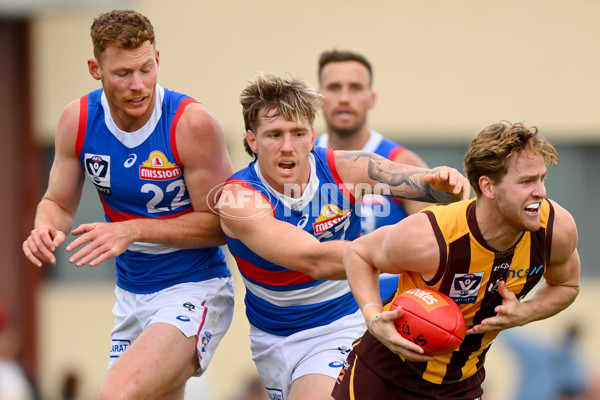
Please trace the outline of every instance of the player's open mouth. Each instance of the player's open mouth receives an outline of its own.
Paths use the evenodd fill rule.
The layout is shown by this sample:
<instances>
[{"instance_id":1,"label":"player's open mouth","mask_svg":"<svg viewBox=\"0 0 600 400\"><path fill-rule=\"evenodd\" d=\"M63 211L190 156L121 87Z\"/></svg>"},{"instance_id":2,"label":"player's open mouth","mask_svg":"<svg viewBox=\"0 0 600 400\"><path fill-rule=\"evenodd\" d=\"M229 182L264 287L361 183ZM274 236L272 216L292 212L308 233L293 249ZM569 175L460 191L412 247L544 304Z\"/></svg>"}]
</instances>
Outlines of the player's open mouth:
<instances>
[{"instance_id":1,"label":"player's open mouth","mask_svg":"<svg viewBox=\"0 0 600 400\"><path fill-rule=\"evenodd\" d=\"M295 163L291 161L283 161L278 164L279 168L286 170L290 170L294 168L295 167Z\"/></svg>"},{"instance_id":2,"label":"player's open mouth","mask_svg":"<svg viewBox=\"0 0 600 400\"><path fill-rule=\"evenodd\" d=\"M338 111L336 114L337 117L345 118L349 118L353 116L352 112L345 110L341 111Z\"/></svg>"},{"instance_id":3,"label":"player's open mouth","mask_svg":"<svg viewBox=\"0 0 600 400\"><path fill-rule=\"evenodd\" d=\"M539 213L540 203L534 203L530 204L524 208L525 212L530 215L536 215Z\"/></svg>"},{"instance_id":4,"label":"player's open mouth","mask_svg":"<svg viewBox=\"0 0 600 400\"><path fill-rule=\"evenodd\" d=\"M147 97L138 97L127 100L129 103L138 104L143 103L146 98Z\"/></svg>"}]
</instances>

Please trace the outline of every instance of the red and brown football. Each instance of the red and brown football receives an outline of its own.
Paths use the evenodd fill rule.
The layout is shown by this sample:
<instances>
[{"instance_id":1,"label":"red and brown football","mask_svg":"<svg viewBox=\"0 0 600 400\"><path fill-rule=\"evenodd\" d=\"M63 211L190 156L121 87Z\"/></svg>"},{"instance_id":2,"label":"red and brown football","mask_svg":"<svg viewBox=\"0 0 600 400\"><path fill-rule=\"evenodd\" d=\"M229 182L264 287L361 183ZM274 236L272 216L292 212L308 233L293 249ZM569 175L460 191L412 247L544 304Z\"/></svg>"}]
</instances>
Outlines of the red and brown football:
<instances>
[{"instance_id":1,"label":"red and brown football","mask_svg":"<svg viewBox=\"0 0 600 400\"><path fill-rule=\"evenodd\" d=\"M404 312L395 321L396 328L403 337L415 343L424 349L425 354L433 356L448 353L458 348L464 339L466 330L464 317L458 305L445 294L432 290L426 289L412 288L398 295L393 301L390 310L394 310L400 306Z\"/></svg>"}]
</instances>

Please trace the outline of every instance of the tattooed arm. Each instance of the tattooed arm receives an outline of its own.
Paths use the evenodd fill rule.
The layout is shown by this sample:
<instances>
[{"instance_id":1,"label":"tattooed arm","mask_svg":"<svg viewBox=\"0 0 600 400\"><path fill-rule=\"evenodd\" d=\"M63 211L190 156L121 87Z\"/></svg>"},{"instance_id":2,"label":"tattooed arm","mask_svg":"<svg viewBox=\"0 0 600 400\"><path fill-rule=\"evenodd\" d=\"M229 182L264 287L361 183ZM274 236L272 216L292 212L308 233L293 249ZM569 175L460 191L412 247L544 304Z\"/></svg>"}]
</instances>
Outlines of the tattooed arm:
<instances>
[{"instance_id":1,"label":"tattooed arm","mask_svg":"<svg viewBox=\"0 0 600 400\"><path fill-rule=\"evenodd\" d=\"M431 169L421 168L409 165L396 163L372 153L360 151L356 152L334 151L335 167L340 178L357 199L366 194L372 193L399 198L435 203L446 203L470 198L470 187L467 179L454 168L444 167L438 167Z\"/></svg>"}]
</instances>

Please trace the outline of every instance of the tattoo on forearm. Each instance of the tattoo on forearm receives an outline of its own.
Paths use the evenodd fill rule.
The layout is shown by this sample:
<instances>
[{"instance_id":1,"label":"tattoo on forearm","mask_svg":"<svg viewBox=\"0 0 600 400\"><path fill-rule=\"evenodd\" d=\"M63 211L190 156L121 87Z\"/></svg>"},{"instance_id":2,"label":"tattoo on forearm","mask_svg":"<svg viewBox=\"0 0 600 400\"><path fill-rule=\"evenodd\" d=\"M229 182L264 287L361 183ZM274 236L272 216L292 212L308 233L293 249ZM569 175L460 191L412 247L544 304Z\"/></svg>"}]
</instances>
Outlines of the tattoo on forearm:
<instances>
[{"instance_id":1,"label":"tattoo on forearm","mask_svg":"<svg viewBox=\"0 0 600 400\"><path fill-rule=\"evenodd\" d=\"M400 198L433 203L446 203L455 201L458 199L455 194L436 191L428 184L424 182L423 177L428 173L435 170L430 170L403 164L393 163L384 158L374 154L363 152L348 154L355 160L366 157L368 161L367 170L369 178L381 183L389 186L390 190L390 197Z\"/></svg>"}]
</instances>

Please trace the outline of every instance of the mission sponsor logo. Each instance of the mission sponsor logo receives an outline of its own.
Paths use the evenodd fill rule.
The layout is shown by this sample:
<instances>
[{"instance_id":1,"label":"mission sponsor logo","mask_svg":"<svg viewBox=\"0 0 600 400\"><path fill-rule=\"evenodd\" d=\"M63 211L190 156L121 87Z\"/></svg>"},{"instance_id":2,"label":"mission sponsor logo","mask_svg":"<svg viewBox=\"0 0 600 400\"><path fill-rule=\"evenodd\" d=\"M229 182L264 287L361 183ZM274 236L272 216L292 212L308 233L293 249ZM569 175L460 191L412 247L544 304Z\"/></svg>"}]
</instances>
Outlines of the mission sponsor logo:
<instances>
[{"instance_id":1,"label":"mission sponsor logo","mask_svg":"<svg viewBox=\"0 0 600 400\"><path fill-rule=\"evenodd\" d=\"M150 153L148 160L143 163L140 167L140 178L146 180L154 180L161 181L170 180L181 177L182 173L181 168L167 160L166 156L161 151L154 151Z\"/></svg>"},{"instance_id":2,"label":"mission sponsor logo","mask_svg":"<svg viewBox=\"0 0 600 400\"><path fill-rule=\"evenodd\" d=\"M313 229L315 234L318 235L345 221L351 214L353 210L342 210L336 206L331 204L329 204L322 207L320 215L313 224Z\"/></svg>"}]
</instances>

